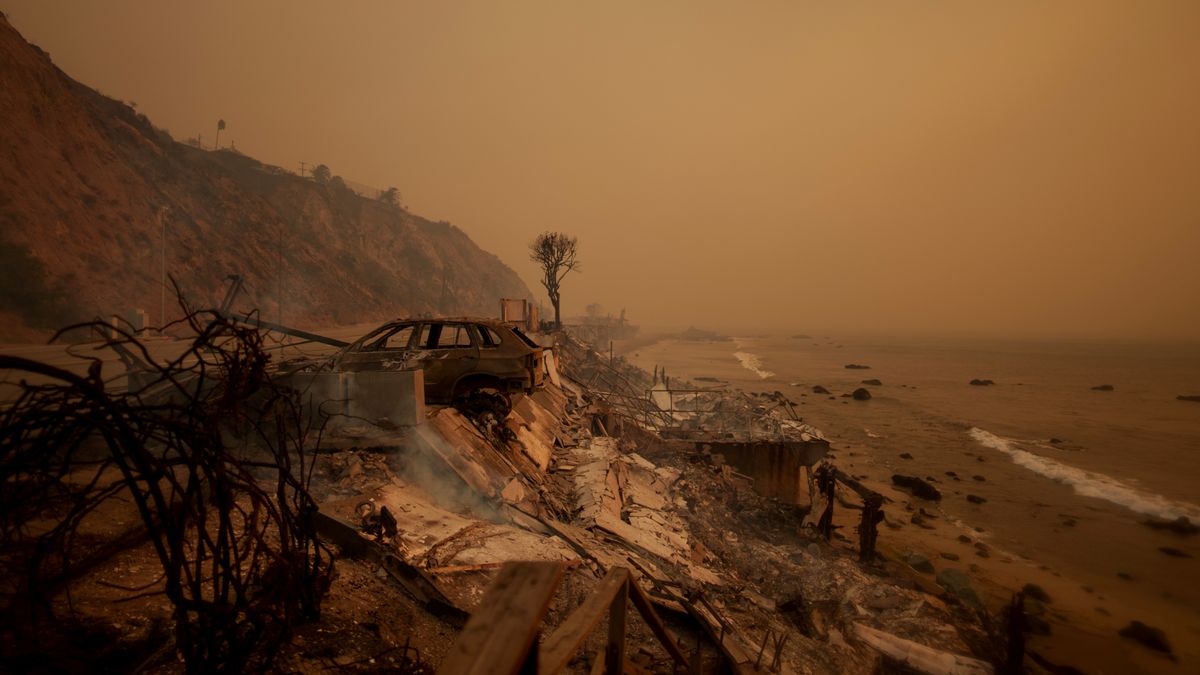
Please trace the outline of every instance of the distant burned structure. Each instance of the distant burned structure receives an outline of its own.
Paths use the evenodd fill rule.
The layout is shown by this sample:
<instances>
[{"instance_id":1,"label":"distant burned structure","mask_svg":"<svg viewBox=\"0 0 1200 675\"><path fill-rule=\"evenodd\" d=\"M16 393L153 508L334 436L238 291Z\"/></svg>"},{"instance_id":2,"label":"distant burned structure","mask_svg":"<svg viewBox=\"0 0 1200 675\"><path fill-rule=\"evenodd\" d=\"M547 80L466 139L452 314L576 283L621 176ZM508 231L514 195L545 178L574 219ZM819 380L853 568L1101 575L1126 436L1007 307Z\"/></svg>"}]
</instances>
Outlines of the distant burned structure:
<instances>
[{"instance_id":1,"label":"distant burned structure","mask_svg":"<svg viewBox=\"0 0 1200 675\"><path fill-rule=\"evenodd\" d=\"M723 461L755 479L754 484L760 494L796 503L808 500L809 468L825 458L830 445L819 430L803 422L791 401L780 392L756 395L719 387L672 386L668 377L655 372L649 382L644 371L612 358L606 359L581 342L566 335L556 347L570 364L586 389L599 399L610 418L609 427L629 422L664 438L692 441L697 449L723 457Z\"/></svg>"}]
</instances>

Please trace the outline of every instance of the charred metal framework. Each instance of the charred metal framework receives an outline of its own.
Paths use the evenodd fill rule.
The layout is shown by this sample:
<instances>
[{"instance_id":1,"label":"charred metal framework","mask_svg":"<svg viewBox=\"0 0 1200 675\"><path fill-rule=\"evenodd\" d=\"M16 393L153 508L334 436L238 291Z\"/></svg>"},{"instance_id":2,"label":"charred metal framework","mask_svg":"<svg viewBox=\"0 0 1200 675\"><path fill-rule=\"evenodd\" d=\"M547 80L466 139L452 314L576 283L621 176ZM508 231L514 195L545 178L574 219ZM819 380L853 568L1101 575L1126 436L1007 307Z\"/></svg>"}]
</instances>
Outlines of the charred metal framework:
<instances>
[{"instance_id":1,"label":"charred metal framework","mask_svg":"<svg viewBox=\"0 0 1200 675\"><path fill-rule=\"evenodd\" d=\"M267 667L297 621L316 618L332 575L332 555L317 538L312 516L318 508L307 488L312 467L302 450L319 442L319 433L304 422L297 393L271 383L260 332L226 320L217 312L196 312L185 309L186 318L167 328L191 334L181 354L164 362L154 358L143 341L123 328L99 348L110 348L140 367L137 378L104 380L101 359L92 355L86 376L14 356L0 356L0 368L20 377L17 397L0 412L0 604L0 654L12 666L43 655L75 610L54 601L73 579L120 551L149 541L162 571L156 581L132 593L164 595L172 607L174 647L156 655L170 660L177 649L189 672L236 672ZM117 499L133 503L141 521L125 535L99 546L83 544L99 510ZM89 322L65 330L109 328Z\"/></svg>"}]
</instances>

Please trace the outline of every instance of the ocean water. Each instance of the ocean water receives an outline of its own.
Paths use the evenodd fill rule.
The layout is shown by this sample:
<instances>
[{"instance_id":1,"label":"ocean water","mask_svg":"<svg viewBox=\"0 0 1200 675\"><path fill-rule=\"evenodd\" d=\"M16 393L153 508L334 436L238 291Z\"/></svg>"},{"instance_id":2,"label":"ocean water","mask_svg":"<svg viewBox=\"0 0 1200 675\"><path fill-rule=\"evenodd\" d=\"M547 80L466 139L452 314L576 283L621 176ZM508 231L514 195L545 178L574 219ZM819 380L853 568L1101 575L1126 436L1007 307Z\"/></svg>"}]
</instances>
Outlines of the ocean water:
<instances>
[{"instance_id":1,"label":"ocean water","mask_svg":"<svg viewBox=\"0 0 1200 675\"><path fill-rule=\"evenodd\" d=\"M1178 650L1200 652L1200 536L1185 537L1143 526L1147 518L1174 519L1182 516L1200 524L1200 403L1175 400L1179 394L1200 394L1200 344L989 340L835 336L798 339L783 337L739 337L736 341L701 343L668 341L637 348L629 357L643 367L664 366L675 376L710 376L750 391L780 390L799 403L800 414L830 437L840 466L883 482L896 472L933 479L945 496L939 507L949 523L1017 557L1017 568L1046 570L1066 588L1086 588L1086 609L1116 626L1135 618L1166 627ZM841 396L864 386L874 397L861 403ZM969 386L974 378L994 380L993 386ZM813 385L824 385L834 396L813 394ZM981 506L965 500L967 493L987 499ZM1179 550L1192 558L1166 555L1163 547ZM871 366L865 370L845 369L851 363ZM882 382L878 387L861 383L874 377ZM1113 391L1092 390L1097 385L1113 385Z\"/></svg>"},{"instance_id":2,"label":"ocean water","mask_svg":"<svg viewBox=\"0 0 1200 675\"><path fill-rule=\"evenodd\" d=\"M1009 456L1015 464L1062 485L1070 486L1077 495L1105 500L1124 507L1132 511L1161 519L1172 520L1182 517L1200 525L1200 507L1187 502L1172 500L1161 495L1139 489L1110 476L1081 469L1047 456L1045 451L1054 451L1053 445L1036 440L1027 440L1004 438L979 428L971 428L968 435L983 446L997 450Z\"/></svg>"}]
</instances>

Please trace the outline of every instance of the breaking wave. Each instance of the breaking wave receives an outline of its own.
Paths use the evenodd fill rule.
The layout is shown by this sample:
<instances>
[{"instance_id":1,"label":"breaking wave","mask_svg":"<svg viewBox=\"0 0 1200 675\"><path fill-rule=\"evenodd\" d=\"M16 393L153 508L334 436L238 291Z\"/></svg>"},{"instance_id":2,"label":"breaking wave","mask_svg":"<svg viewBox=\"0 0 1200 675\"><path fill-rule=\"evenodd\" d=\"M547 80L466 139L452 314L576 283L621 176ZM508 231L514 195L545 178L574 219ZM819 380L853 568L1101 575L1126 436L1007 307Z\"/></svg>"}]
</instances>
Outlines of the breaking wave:
<instances>
[{"instance_id":1,"label":"breaking wave","mask_svg":"<svg viewBox=\"0 0 1200 675\"><path fill-rule=\"evenodd\" d=\"M733 353L743 367L753 372L762 379L767 379L774 376L775 373L763 369L763 365L760 357L752 353L740 351Z\"/></svg>"},{"instance_id":2,"label":"breaking wave","mask_svg":"<svg viewBox=\"0 0 1200 675\"><path fill-rule=\"evenodd\" d=\"M974 426L968 433L978 443L1006 454L1015 464L1055 481L1068 485L1079 495L1101 499L1127 508L1135 512L1170 520L1185 516L1194 522L1200 519L1200 507L1187 503L1174 501L1160 495L1137 490L1107 475L1083 470L1021 449L1016 446L1017 441L999 436Z\"/></svg>"}]
</instances>

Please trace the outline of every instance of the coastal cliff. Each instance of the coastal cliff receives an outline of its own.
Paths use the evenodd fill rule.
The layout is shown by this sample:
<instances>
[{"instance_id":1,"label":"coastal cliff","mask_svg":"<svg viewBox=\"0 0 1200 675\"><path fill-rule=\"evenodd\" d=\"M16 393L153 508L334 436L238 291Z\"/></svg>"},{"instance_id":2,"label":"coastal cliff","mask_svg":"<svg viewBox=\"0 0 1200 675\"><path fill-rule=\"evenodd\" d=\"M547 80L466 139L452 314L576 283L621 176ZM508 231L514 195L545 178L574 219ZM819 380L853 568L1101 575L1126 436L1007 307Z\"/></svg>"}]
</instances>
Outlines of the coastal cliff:
<instances>
[{"instance_id":1,"label":"coastal cliff","mask_svg":"<svg viewBox=\"0 0 1200 675\"><path fill-rule=\"evenodd\" d=\"M178 142L130 105L110 98L74 80L53 65L49 54L26 42L4 18L0 21L0 199L0 340L34 340L74 320L147 310L151 324L158 324L163 267L193 305L212 305L220 300L228 274L242 275L248 298L235 309L263 311L270 318L301 325L347 324L420 313L493 314L498 297L533 297L521 279L497 257L479 248L462 230L446 222L432 222L402 208L358 195L335 178L322 184L228 149L209 151ZM168 298L167 320L174 318L179 308Z\"/></svg>"}]
</instances>

